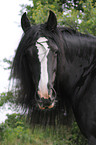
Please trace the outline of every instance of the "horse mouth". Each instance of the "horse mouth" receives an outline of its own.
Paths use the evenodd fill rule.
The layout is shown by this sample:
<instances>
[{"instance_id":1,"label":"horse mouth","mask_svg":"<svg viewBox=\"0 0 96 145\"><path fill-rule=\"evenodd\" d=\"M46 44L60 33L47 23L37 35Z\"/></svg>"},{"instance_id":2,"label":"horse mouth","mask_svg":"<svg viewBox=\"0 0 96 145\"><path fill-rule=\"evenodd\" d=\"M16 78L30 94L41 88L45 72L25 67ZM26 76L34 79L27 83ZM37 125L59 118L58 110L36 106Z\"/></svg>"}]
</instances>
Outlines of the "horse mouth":
<instances>
[{"instance_id":1,"label":"horse mouth","mask_svg":"<svg viewBox=\"0 0 96 145\"><path fill-rule=\"evenodd\" d=\"M42 93L38 91L38 93L39 99L35 100L37 101L37 104L40 110L48 110L54 108L56 101L56 92L53 88L50 95L47 94L49 93L45 93L48 95L42 95Z\"/></svg>"},{"instance_id":2,"label":"horse mouth","mask_svg":"<svg viewBox=\"0 0 96 145\"><path fill-rule=\"evenodd\" d=\"M45 106L38 104L40 110L45 110L54 108L55 104L54 102L48 106L47 105Z\"/></svg>"}]
</instances>

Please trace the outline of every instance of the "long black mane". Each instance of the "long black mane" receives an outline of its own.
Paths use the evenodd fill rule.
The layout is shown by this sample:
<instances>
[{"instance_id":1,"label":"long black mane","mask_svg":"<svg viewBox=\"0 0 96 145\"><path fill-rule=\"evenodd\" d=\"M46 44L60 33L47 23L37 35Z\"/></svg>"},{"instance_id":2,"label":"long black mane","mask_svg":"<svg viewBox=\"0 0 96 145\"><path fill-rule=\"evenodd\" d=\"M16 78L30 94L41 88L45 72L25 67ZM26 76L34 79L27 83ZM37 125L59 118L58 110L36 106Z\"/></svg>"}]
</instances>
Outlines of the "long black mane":
<instances>
[{"instance_id":1,"label":"long black mane","mask_svg":"<svg viewBox=\"0 0 96 145\"><path fill-rule=\"evenodd\" d=\"M63 41L62 37L61 37L61 31L58 30L53 33L49 32L48 28L47 30L46 27L46 23L44 24L33 26L26 32L26 35L23 35L23 36L17 49L16 54L13 61L12 71L11 76L16 79L16 87L15 85L16 91L16 100L17 104L19 104L28 111L28 118L30 119L31 123L37 124L41 124L45 125L50 124L55 124L56 118L61 124L62 120L60 119L64 112L65 112L65 106L62 102L62 100L53 110L49 111L40 111L36 105L36 101L34 97L35 91L36 91L35 86L34 78L32 78L32 71L30 71L28 61L27 54L29 50L27 49L29 48L36 43L36 40L41 36L47 37L49 41L49 43L52 43L53 39L56 42L59 48L62 48ZM60 36L62 44L60 44L60 40L59 42ZM33 56L33 64L34 62L35 56L34 58ZM58 98L59 96L59 91L58 93ZM60 100L59 98L59 100L58 103ZM62 106L61 104L62 103Z\"/></svg>"},{"instance_id":2,"label":"long black mane","mask_svg":"<svg viewBox=\"0 0 96 145\"><path fill-rule=\"evenodd\" d=\"M69 28L61 27L57 27L57 28L54 32L50 32L48 28L46 28L46 23L44 24L33 26L31 27L27 30L26 35L24 34L17 49L15 57L13 61L12 72L12 77L16 79L16 94L17 98L16 99L17 103L22 105L22 107L26 108L28 111L28 116L31 122L31 123L38 124L50 124L55 125L58 121L59 125L60 123L64 123L64 115L67 109L68 112L71 105L69 98L70 94L69 93L73 93L74 89L75 89L77 84L78 84L79 80L78 75L76 80L73 81L75 85L71 84L69 85L73 85L72 90L68 93L67 86L62 88L62 82L60 85L59 82L60 76L56 79L55 88L57 92L57 102L55 107L50 111L42 111L37 108L36 103L34 96L36 90L35 89L35 83L33 78L32 77L32 73L29 68L27 53L28 53L30 47L35 45L36 41L38 38L43 36L47 38L51 44L53 40L55 41L59 49L58 58L59 67L64 68L65 62L66 64L65 58L70 65L70 67L72 62L76 62L77 61L73 59L76 57L77 53L81 60L81 64L82 66L83 58L85 58L86 63L91 65L91 64L94 60L94 64L96 60L92 55L92 61L90 55L96 53L94 50L95 45L96 37L90 35L82 34L73 29ZM76 70L78 74L79 71L82 73L82 68L78 70ZM61 73L62 74L64 70L62 70L59 74ZM34 58L33 56L33 64L34 62L35 56ZM63 95L63 92L65 92L65 95ZM86 70L87 68L89 66L86 66ZM59 69L57 72L57 76L58 74L58 73ZM73 73L73 77L74 79L74 75Z\"/></svg>"},{"instance_id":3,"label":"long black mane","mask_svg":"<svg viewBox=\"0 0 96 145\"><path fill-rule=\"evenodd\" d=\"M70 88L72 88L73 89L69 91L70 92L69 96L74 96L74 91L80 82L81 80L81 87L84 82L85 78L86 80L86 75L90 74L91 70L93 72L95 72L96 66L96 37L92 35L88 34L83 34L73 29L64 27L61 27L59 28L63 36L64 42L64 54L65 60L64 67L66 64L66 68L69 74L68 74L69 76L72 72L72 78L70 78L70 81L72 81L72 84L70 84ZM66 97L70 99L68 101L68 102L73 101L70 98L71 97ZM64 69L64 75L66 75L66 71ZM67 84L65 85L66 87L64 88L68 89ZM68 90L67 89L67 94L68 94ZM73 68L71 67L76 66ZM65 89L65 91L64 94L66 91ZM73 69L73 73L72 71ZM74 72L75 70L75 74ZM66 80L67 82L67 79ZM79 87L80 89L80 86ZM76 101L76 98L75 99Z\"/></svg>"}]
</instances>

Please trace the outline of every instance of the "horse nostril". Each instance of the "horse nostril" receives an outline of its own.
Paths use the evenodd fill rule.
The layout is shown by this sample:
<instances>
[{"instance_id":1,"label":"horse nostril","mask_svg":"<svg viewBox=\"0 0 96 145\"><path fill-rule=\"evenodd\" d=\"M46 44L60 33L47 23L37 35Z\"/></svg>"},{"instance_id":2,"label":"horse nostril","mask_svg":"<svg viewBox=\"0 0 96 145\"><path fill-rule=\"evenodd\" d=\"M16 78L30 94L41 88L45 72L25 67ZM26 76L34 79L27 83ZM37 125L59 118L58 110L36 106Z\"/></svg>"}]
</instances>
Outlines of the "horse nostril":
<instances>
[{"instance_id":1,"label":"horse nostril","mask_svg":"<svg viewBox=\"0 0 96 145\"><path fill-rule=\"evenodd\" d=\"M51 103L51 99L50 98L48 99L41 98L41 102L43 103L43 106L49 106Z\"/></svg>"}]
</instances>

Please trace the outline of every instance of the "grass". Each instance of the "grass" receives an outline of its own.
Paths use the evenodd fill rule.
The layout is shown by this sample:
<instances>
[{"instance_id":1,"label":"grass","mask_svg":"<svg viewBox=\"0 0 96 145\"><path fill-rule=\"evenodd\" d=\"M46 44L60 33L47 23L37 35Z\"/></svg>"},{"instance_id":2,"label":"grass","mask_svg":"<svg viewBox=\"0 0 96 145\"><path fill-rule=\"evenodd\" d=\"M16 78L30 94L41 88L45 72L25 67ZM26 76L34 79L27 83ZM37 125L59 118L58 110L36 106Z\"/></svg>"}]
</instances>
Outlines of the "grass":
<instances>
[{"instance_id":1,"label":"grass","mask_svg":"<svg viewBox=\"0 0 96 145\"><path fill-rule=\"evenodd\" d=\"M63 134L59 133L59 130L54 132L53 134L53 129L46 128L45 130L38 127L35 128L33 132L30 128L27 128L25 129L21 127L18 127L13 129L11 128L6 128L5 131L3 138L3 140L2 140L0 145L67 145L67 143L68 141L66 140L69 139L70 135L68 135L68 133L66 129L66 134ZM64 129L65 131L65 127L63 127ZM64 139L65 137L66 139Z\"/></svg>"},{"instance_id":2,"label":"grass","mask_svg":"<svg viewBox=\"0 0 96 145\"><path fill-rule=\"evenodd\" d=\"M32 128L30 125L26 124L24 120L19 115L15 114L12 115L9 115L7 120L6 120L4 124L3 122L0 126L0 145L83 145L87 145L85 138L83 137L82 136L78 127L76 123L74 123L72 127L64 126L66 125L59 126L55 129L49 126L44 129L39 126L36 126L33 131Z\"/></svg>"}]
</instances>

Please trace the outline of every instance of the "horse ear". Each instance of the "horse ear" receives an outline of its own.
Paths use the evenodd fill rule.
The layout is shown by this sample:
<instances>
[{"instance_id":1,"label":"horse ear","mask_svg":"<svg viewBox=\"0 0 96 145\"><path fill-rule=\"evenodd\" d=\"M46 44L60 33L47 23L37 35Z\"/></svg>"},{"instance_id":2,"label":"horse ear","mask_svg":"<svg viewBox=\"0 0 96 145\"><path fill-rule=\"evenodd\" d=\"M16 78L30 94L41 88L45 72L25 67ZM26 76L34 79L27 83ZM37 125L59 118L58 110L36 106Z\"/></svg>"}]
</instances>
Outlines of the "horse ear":
<instances>
[{"instance_id":1,"label":"horse ear","mask_svg":"<svg viewBox=\"0 0 96 145\"><path fill-rule=\"evenodd\" d=\"M21 26L24 32L26 32L31 26L31 25L28 18L27 17L26 12L22 15L21 20Z\"/></svg>"},{"instance_id":2,"label":"horse ear","mask_svg":"<svg viewBox=\"0 0 96 145\"><path fill-rule=\"evenodd\" d=\"M49 17L48 16L47 26L48 30L54 31L56 29L57 25L57 19L54 13L50 10Z\"/></svg>"}]
</instances>

